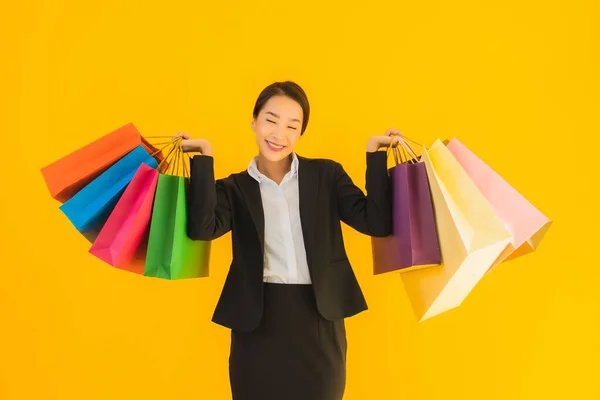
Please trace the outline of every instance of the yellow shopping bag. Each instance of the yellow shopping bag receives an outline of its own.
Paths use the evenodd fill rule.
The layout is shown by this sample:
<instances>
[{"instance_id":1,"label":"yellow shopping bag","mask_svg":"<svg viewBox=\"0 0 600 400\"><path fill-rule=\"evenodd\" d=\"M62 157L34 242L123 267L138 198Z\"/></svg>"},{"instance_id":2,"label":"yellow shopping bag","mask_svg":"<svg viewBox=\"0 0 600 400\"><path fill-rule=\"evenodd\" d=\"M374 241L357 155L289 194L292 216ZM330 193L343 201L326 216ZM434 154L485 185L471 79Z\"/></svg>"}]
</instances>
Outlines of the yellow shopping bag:
<instances>
[{"instance_id":1,"label":"yellow shopping bag","mask_svg":"<svg viewBox=\"0 0 600 400\"><path fill-rule=\"evenodd\" d=\"M450 151L441 141L437 140L429 150L423 148L422 156L425 164L431 189L442 258L441 265L402 273L401 278L417 318L422 321L459 306L498 257L511 242L511 235L486 199Z\"/></svg>"}]
</instances>

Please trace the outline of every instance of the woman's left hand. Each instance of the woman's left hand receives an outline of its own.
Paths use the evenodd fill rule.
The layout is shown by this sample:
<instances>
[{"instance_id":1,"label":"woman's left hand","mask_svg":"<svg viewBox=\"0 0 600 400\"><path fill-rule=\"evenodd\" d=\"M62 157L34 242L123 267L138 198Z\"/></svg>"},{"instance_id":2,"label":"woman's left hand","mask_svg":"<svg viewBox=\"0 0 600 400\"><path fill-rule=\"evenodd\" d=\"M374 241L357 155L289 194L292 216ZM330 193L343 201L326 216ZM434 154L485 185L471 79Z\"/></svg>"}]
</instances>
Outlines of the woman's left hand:
<instances>
[{"instance_id":1,"label":"woman's left hand","mask_svg":"<svg viewBox=\"0 0 600 400\"><path fill-rule=\"evenodd\" d=\"M392 143L396 144L398 142L391 136L397 136L401 135L400 131L394 128L391 128L386 131L385 135L377 136L372 136L369 140L367 146L367 152L374 152L378 150L383 147L389 147Z\"/></svg>"}]
</instances>

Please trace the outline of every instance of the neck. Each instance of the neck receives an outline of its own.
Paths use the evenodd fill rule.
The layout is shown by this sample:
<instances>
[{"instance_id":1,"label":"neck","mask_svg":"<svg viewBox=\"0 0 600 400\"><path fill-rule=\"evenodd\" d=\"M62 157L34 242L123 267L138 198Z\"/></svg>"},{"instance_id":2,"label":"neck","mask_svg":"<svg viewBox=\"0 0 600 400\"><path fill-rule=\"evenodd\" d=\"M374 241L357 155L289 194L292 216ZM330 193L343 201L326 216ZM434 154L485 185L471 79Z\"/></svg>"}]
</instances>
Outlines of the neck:
<instances>
[{"instance_id":1,"label":"neck","mask_svg":"<svg viewBox=\"0 0 600 400\"><path fill-rule=\"evenodd\" d=\"M292 158L292 154L282 160L278 161L271 161L262 156L260 153L257 160L257 169L264 175L275 182L275 183L280 184L284 177L291 169Z\"/></svg>"}]
</instances>

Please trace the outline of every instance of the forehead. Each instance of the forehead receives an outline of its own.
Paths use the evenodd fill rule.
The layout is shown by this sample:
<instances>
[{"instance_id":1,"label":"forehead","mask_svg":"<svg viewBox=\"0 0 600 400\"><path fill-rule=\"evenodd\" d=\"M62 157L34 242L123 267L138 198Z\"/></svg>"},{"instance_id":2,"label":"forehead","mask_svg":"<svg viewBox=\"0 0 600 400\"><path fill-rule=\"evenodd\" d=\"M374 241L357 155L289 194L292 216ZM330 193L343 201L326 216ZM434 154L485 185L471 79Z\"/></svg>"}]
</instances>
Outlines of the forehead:
<instances>
[{"instance_id":1,"label":"forehead","mask_svg":"<svg viewBox=\"0 0 600 400\"><path fill-rule=\"evenodd\" d=\"M302 119L303 113L302 107L294 100L286 96L278 95L270 98L265 104L262 111L263 113L269 111L273 112L278 115L282 118L297 119Z\"/></svg>"}]
</instances>

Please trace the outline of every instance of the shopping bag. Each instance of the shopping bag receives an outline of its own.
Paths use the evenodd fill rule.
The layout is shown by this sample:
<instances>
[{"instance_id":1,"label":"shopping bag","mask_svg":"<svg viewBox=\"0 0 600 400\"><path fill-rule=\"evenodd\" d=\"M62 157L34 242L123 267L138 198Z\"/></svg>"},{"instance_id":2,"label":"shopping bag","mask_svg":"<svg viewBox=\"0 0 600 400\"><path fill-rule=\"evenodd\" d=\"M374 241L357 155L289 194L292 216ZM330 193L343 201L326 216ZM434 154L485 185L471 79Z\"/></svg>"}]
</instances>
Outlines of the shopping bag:
<instances>
[{"instance_id":1,"label":"shopping bag","mask_svg":"<svg viewBox=\"0 0 600 400\"><path fill-rule=\"evenodd\" d=\"M511 236L487 200L451 153L439 139L429 149L423 148L422 157L425 164L431 189L440 245L442 265L410 271L400 274L408 297L418 320L422 321L459 306L510 242Z\"/></svg>"},{"instance_id":2,"label":"shopping bag","mask_svg":"<svg viewBox=\"0 0 600 400\"><path fill-rule=\"evenodd\" d=\"M89 252L110 265L122 269L141 274L143 273L144 264L134 262L136 254L142 245L142 241L149 227L154 198L158 177L158 171L143 162L139 167L100 231Z\"/></svg>"},{"instance_id":3,"label":"shopping bag","mask_svg":"<svg viewBox=\"0 0 600 400\"><path fill-rule=\"evenodd\" d=\"M398 137L398 147L389 146L388 151L393 153L396 165L389 169L392 187L392 210L393 222L392 235L385 237L371 237L374 275L393 271L405 272L440 264L441 258L436 224L428 178L425 164L419 160L414 148L404 138Z\"/></svg>"},{"instance_id":4,"label":"shopping bag","mask_svg":"<svg viewBox=\"0 0 600 400\"><path fill-rule=\"evenodd\" d=\"M502 262L535 251L553 222L539 210L495 171L462 143L456 137L448 142L446 146L461 165L491 205L512 237L511 242L491 266L488 272Z\"/></svg>"},{"instance_id":5,"label":"shopping bag","mask_svg":"<svg viewBox=\"0 0 600 400\"><path fill-rule=\"evenodd\" d=\"M52 197L63 203L69 199L82 188L109 168L114 163L137 147L142 146L151 154L158 150L143 138L133 124L129 123L96 140L41 169L43 177Z\"/></svg>"},{"instance_id":6,"label":"shopping bag","mask_svg":"<svg viewBox=\"0 0 600 400\"><path fill-rule=\"evenodd\" d=\"M79 232L84 233L91 231L96 232L105 222L142 162L155 169L158 165L155 159L140 145L115 163L108 169L92 181L59 207Z\"/></svg>"},{"instance_id":7,"label":"shopping bag","mask_svg":"<svg viewBox=\"0 0 600 400\"><path fill-rule=\"evenodd\" d=\"M197 241L189 239L187 232L187 210L186 193L190 177L174 175L167 172L159 174L152 214L144 274L146 276L173 280L177 279L196 278L209 276L209 262L211 245L211 241Z\"/></svg>"}]
</instances>

